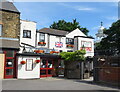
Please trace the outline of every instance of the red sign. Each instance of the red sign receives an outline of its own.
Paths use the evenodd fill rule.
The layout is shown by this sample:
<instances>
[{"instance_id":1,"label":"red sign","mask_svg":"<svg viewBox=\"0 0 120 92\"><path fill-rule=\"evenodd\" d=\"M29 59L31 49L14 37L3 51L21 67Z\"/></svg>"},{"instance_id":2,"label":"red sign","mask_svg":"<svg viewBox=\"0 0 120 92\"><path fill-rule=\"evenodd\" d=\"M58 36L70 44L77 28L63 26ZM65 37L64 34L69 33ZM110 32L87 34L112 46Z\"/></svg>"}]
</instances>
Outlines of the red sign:
<instances>
[{"instance_id":1,"label":"red sign","mask_svg":"<svg viewBox=\"0 0 120 92\"><path fill-rule=\"evenodd\" d=\"M92 48L90 47L83 47L85 48L79 48L81 49L79 50L84 49L87 51L92 51Z\"/></svg>"}]
</instances>

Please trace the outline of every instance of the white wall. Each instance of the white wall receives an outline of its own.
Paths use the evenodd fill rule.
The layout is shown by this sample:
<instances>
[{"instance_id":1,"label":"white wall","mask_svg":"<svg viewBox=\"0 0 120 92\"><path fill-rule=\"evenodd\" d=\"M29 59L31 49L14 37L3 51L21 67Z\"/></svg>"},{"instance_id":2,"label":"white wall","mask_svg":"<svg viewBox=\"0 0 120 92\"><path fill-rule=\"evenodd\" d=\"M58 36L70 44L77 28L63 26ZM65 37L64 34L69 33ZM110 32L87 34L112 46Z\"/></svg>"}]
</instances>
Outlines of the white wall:
<instances>
[{"instance_id":1,"label":"white wall","mask_svg":"<svg viewBox=\"0 0 120 92\"><path fill-rule=\"evenodd\" d=\"M29 44L30 45L35 46L36 41L35 43L36 37L36 23L31 21L28 21L22 20L20 21L21 25L20 28L21 26L20 31L20 45L23 45L21 43ZM23 30L30 30L31 32L31 38L23 38Z\"/></svg>"},{"instance_id":2,"label":"white wall","mask_svg":"<svg viewBox=\"0 0 120 92\"><path fill-rule=\"evenodd\" d=\"M32 57L34 56L30 57L26 56L21 56L19 57L18 58L18 73L17 78L20 79L27 79L36 78L40 78L40 63L37 64L35 63L34 62L37 58L37 61L39 59L40 61L40 57L34 57L36 56ZM27 59L33 59L33 69L32 71L26 71L26 64L23 65L19 63L24 60L25 62L26 60Z\"/></svg>"},{"instance_id":3,"label":"white wall","mask_svg":"<svg viewBox=\"0 0 120 92\"><path fill-rule=\"evenodd\" d=\"M73 50L72 48L66 48L66 37L60 37L61 36L49 35L49 39L48 39L48 34L45 34L45 42L46 42L46 45L45 46L39 46L38 43L39 42L39 33L37 33L37 45L36 46L37 46L37 48L49 48L49 49L53 49L53 48L56 49L57 51L62 50L62 51ZM63 47L60 48L55 46L55 42L62 42L63 43ZM49 44L48 44L48 41L49 41ZM49 46L48 46L49 45Z\"/></svg>"},{"instance_id":4,"label":"white wall","mask_svg":"<svg viewBox=\"0 0 120 92\"><path fill-rule=\"evenodd\" d=\"M86 38L86 35L77 28L77 29L74 30L65 36L68 38L74 38L74 36L85 36Z\"/></svg>"},{"instance_id":5,"label":"white wall","mask_svg":"<svg viewBox=\"0 0 120 92\"><path fill-rule=\"evenodd\" d=\"M67 48L66 45L66 38L74 38L74 36L80 36L87 37L86 35L77 28L78 29L74 30L68 34L67 33L66 37L61 37L57 36L53 35L49 35L49 40L48 38L48 34L45 34L45 39L46 45L44 46L38 46L39 38L39 33L37 33L37 48L44 48L53 49L53 48L59 51L60 50L67 52L69 50L73 50L73 51L77 50L77 44L80 49L81 45L81 40L86 41L92 41L92 50L89 54L89 52L87 52L86 56L90 56L88 55L93 56L94 56L94 43L93 39L88 38L84 38L80 37L78 38L78 42L77 43L77 38L74 39L74 48ZM59 48L55 46L55 42L63 42L63 47L61 48ZM49 41L49 47L48 44L48 39ZM61 41L60 39L61 38Z\"/></svg>"}]
</instances>

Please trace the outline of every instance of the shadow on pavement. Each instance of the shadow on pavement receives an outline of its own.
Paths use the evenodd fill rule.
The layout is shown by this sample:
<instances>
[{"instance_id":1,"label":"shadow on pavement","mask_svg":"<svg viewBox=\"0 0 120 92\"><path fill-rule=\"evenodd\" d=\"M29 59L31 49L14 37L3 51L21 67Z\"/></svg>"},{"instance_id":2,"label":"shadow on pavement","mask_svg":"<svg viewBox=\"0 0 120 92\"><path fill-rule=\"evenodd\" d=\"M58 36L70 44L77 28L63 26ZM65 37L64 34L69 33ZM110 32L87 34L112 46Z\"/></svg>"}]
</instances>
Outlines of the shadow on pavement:
<instances>
[{"instance_id":1,"label":"shadow on pavement","mask_svg":"<svg viewBox=\"0 0 120 92\"><path fill-rule=\"evenodd\" d=\"M112 85L111 83L111 85L107 83L97 82L91 81L79 80L73 80L76 82L85 83L93 85L95 85L103 87L108 87L113 88L120 89L119 85ZM119 90L119 92L120 92L120 91Z\"/></svg>"}]
</instances>

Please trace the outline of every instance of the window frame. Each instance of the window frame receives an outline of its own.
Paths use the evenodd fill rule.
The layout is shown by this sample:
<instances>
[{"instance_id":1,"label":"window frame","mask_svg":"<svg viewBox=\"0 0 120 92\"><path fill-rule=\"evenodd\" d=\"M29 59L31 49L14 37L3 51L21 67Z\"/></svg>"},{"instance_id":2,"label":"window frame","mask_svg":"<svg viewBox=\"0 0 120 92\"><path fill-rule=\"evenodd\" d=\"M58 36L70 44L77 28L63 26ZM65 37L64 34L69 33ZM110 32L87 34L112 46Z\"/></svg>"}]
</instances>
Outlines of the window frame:
<instances>
[{"instance_id":1,"label":"window frame","mask_svg":"<svg viewBox=\"0 0 120 92\"><path fill-rule=\"evenodd\" d=\"M74 39L72 38L66 38L66 44L69 44L74 45ZM71 39L72 41L73 42L70 41Z\"/></svg>"},{"instance_id":2,"label":"window frame","mask_svg":"<svg viewBox=\"0 0 120 92\"><path fill-rule=\"evenodd\" d=\"M23 38L31 38L31 30L23 30ZM30 34L30 36L28 36L28 31ZM26 36L24 36L24 33L26 33Z\"/></svg>"},{"instance_id":3,"label":"window frame","mask_svg":"<svg viewBox=\"0 0 120 92\"><path fill-rule=\"evenodd\" d=\"M45 33L39 33L39 42L46 42L45 41ZM40 38L43 37L44 39L44 40ZM44 41L42 41L42 40L43 40Z\"/></svg>"}]
</instances>

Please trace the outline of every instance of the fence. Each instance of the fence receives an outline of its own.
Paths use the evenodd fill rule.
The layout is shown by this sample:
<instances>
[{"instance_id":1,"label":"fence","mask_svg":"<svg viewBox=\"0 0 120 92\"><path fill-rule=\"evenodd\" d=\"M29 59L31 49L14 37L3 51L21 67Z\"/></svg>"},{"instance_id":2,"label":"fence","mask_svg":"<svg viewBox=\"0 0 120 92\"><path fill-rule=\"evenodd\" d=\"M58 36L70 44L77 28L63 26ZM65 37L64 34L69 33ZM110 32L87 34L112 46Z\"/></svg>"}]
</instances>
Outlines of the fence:
<instances>
[{"instance_id":1,"label":"fence","mask_svg":"<svg viewBox=\"0 0 120 92\"><path fill-rule=\"evenodd\" d=\"M117 84L119 87L120 77L120 56L95 56L94 59L94 81L101 82L107 82L113 84Z\"/></svg>"}]
</instances>

